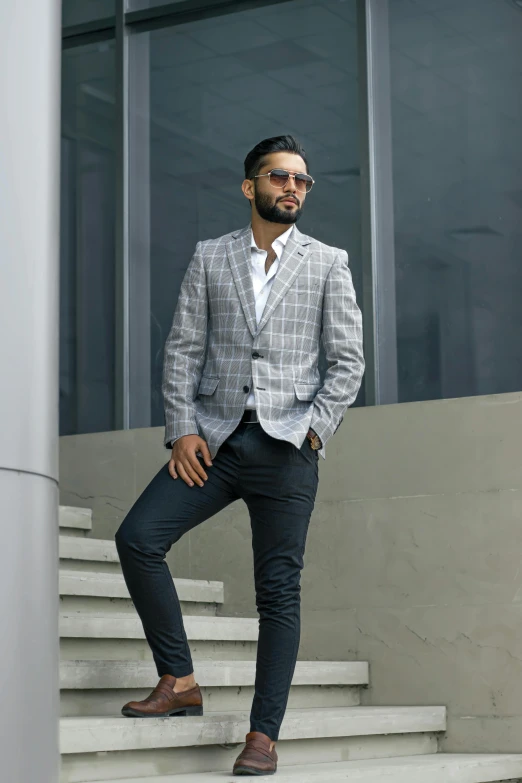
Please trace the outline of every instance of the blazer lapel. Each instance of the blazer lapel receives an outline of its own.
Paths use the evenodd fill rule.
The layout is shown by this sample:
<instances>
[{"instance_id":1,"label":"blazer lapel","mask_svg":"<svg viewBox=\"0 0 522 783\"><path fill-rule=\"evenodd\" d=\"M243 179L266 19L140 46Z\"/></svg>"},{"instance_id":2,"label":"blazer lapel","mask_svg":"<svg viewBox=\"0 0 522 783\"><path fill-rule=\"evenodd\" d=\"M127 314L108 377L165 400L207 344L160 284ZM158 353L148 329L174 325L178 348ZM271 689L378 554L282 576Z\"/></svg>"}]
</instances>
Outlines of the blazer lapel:
<instances>
[{"instance_id":1,"label":"blazer lapel","mask_svg":"<svg viewBox=\"0 0 522 783\"><path fill-rule=\"evenodd\" d=\"M251 224L234 234L227 244L227 254L238 295L250 331L254 337L257 330L255 308L255 297L252 282L251 253Z\"/></svg>"},{"instance_id":2,"label":"blazer lapel","mask_svg":"<svg viewBox=\"0 0 522 783\"><path fill-rule=\"evenodd\" d=\"M299 272L309 253L310 238L298 230L296 225L285 246L259 325L256 324L255 297L252 282L251 251L251 223L248 226L232 235L232 239L227 243L227 254L239 299L251 334L255 337L266 324L271 315Z\"/></svg>"}]
</instances>

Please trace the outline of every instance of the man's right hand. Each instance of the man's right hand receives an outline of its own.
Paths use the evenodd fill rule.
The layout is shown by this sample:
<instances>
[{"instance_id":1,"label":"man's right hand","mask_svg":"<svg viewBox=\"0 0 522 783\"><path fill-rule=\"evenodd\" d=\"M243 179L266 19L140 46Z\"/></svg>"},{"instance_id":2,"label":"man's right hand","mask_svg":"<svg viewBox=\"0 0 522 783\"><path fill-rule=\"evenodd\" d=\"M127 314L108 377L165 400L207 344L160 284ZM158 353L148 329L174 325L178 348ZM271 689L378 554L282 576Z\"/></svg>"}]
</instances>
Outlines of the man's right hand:
<instances>
[{"instance_id":1,"label":"man's right hand","mask_svg":"<svg viewBox=\"0 0 522 783\"><path fill-rule=\"evenodd\" d=\"M208 466L212 466L210 452L206 441L198 435L189 435L183 436L176 440L173 446L168 468L170 475L175 479L181 477L189 486L193 486L195 481L200 487L208 477L196 455L198 451L202 453L204 461Z\"/></svg>"}]
</instances>

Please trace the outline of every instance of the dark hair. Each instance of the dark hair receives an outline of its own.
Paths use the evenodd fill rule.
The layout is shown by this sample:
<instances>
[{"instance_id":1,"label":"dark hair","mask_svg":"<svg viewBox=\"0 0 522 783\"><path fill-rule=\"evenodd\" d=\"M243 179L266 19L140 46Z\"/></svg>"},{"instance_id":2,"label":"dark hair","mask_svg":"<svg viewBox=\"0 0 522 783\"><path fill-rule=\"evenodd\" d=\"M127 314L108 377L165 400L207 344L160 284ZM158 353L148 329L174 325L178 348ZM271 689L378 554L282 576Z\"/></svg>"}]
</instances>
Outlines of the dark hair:
<instances>
[{"instance_id":1,"label":"dark hair","mask_svg":"<svg viewBox=\"0 0 522 783\"><path fill-rule=\"evenodd\" d=\"M305 151L298 141L292 135L284 135L268 138L258 143L247 155L244 162L245 175L245 179L250 179L258 173L264 162L264 158L269 154L276 152L290 152L299 155L304 161L308 173L308 162L306 156Z\"/></svg>"}]
</instances>

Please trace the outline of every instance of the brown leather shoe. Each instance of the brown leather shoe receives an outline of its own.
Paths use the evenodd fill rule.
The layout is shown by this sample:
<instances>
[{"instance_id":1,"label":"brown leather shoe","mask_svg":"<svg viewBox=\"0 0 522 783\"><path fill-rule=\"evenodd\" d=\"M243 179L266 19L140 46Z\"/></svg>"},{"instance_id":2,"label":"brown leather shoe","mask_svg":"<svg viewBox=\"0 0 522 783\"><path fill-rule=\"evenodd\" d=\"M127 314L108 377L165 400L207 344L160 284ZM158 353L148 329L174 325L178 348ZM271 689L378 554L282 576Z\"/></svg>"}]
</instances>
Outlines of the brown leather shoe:
<instances>
[{"instance_id":1,"label":"brown leather shoe","mask_svg":"<svg viewBox=\"0 0 522 783\"><path fill-rule=\"evenodd\" d=\"M173 689L176 679L173 675L166 674L161 677L158 684L148 697L141 701L132 701L123 706L121 712L125 717L165 717L173 715L181 715L186 716L203 715L203 700L199 685L187 691L175 693Z\"/></svg>"},{"instance_id":2,"label":"brown leather shoe","mask_svg":"<svg viewBox=\"0 0 522 783\"><path fill-rule=\"evenodd\" d=\"M233 774L240 775L267 775L276 773L278 757L275 748L275 742L272 742L268 736L263 733L254 731L247 734L245 747L235 761L233 769Z\"/></svg>"}]
</instances>

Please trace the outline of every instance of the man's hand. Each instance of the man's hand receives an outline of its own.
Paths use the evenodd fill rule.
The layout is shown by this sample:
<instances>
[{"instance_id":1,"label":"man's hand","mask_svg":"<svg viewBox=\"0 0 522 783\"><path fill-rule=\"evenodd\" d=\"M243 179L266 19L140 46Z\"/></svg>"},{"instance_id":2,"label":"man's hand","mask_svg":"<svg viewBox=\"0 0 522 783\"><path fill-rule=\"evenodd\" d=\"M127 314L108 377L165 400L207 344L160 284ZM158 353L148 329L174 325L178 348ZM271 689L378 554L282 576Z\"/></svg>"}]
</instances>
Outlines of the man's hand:
<instances>
[{"instance_id":1,"label":"man's hand","mask_svg":"<svg viewBox=\"0 0 522 783\"><path fill-rule=\"evenodd\" d=\"M198 435L187 435L181 437L175 441L168 467L169 473L175 480L179 475L189 486L193 486L195 481L200 487L209 477L198 460L196 452L200 451L207 465L212 466L210 452L206 441Z\"/></svg>"},{"instance_id":2,"label":"man's hand","mask_svg":"<svg viewBox=\"0 0 522 783\"><path fill-rule=\"evenodd\" d=\"M309 439L314 437L317 433L312 429L310 428L308 431L307 436ZM320 442L320 448L322 448L322 442L321 438L319 438Z\"/></svg>"}]
</instances>

